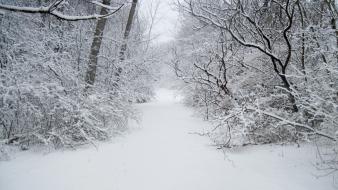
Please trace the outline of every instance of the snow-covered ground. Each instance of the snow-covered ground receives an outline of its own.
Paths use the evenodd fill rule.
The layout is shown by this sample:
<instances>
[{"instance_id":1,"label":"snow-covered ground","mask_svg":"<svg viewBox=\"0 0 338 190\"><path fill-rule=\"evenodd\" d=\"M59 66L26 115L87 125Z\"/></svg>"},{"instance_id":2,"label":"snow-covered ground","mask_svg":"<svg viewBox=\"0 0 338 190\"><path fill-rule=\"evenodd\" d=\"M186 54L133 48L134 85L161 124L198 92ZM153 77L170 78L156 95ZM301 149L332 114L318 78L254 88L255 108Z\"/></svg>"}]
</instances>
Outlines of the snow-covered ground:
<instances>
[{"instance_id":1,"label":"snow-covered ground","mask_svg":"<svg viewBox=\"0 0 338 190\"><path fill-rule=\"evenodd\" d=\"M192 112L177 101L181 98L174 95L173 91L162 89L157 91L157 100L150 103L137 105L143 114L140 129L133 132L125 137L117 139L113 142L101 144L97 149L93 147L72 151L55 152L44 155L40 153L24 152L17 154L15 160L0 162L0 190L227 190L259 190L328 190L336 188L331 177L316 178L316 171L313 166L316 154L310 147L298 148L294 146L267 146L247 147L229 151L225 154L212 146L208 138L190 134L190 132L198 131L209 124L191 116Z\"/></svg>"}]
</instances>

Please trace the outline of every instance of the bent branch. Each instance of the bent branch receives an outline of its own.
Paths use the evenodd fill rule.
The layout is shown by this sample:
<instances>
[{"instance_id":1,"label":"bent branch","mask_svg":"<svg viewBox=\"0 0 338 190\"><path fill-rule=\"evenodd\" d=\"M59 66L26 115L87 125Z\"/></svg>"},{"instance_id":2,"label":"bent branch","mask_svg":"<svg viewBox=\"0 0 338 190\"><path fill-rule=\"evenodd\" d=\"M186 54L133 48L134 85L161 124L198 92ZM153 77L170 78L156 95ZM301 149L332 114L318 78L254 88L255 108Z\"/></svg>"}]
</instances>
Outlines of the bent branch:
<instances>
[{"instance_id":1,"label":"bent branch","mask_svg":"<svg viewBox=\"0 0 338 190\"><path fill-rule=\"evenodd\" d=\"M66 15L56 10L58 7L64 0L59 0L47 6L35 7L24 7L9 5L0 4L0 9L16 12L28 13L37 14L49 14L54 16L60 19L70 21L90 20L95 19L105 18L110 16L114 14L120 10L124 5L124 4L121 5L113 10L112 7L107 8L108 7L103 6L103 8L106 8L110 10L111 11L106 14L100 15L101 14L97 14L82 16L76 16ZM95 4L100 6L100 4L94 3Z\"/></svg>"}]
</instances>

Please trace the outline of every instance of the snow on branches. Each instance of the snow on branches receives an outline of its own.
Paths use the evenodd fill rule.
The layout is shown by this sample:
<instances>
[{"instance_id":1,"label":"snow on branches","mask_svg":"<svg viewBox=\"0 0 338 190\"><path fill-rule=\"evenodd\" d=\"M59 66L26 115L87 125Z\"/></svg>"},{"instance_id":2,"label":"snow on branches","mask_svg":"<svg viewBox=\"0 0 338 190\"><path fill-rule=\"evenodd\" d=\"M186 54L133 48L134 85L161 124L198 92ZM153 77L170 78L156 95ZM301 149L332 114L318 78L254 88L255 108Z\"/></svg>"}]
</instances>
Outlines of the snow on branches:
<instances>
[{"instance_id":1,"label":"snow on branches","mask_svg":"<svg viewBox=\"0 0 338 190\"><path fill-rule=\"evenodd\" d=\"M96 1L93 1L92 3L99 6L109 10L110 11L106 14L102 15L97 14L82 16L76 16L66 15L57 10L59 6L63 4L66 0L58 0L47 6L35 7L28 7L16 6L10 5L0 4L0 9L11 11L27 13L32 13L49 14L63 20L72 21L87 20L105 18L110 16L114 14L120 10L124 5L124 4L120 5L120 6L115 8L110 6L104 5Z\"/></svg>"},{"instance_id":2,"label":"snow on branches","mask_svg":"<svg viewBox=\"0 0 338 190\"><path fill-rule=\"evenodd\" d=\"M173 52L174 56L173 65L177 75L189 85L190 104L204 110L207 119L219 120L226 129L229 125L231 130L220 128L220 135L223 142L228 143L228 133L232 133L232 141L235 132L246 139L243 143L262 143L310 140L316 135L335 141L337 137L333 133L338 130L337 55L336 11L331 1L295 1L289 0L265 1L261 0L249 1L231 1L184 0L177 3L183 12L184 22L182 29L179 34L180 38ZM314 7L322 7L316 18ZM229 115L236 115L228 120L222 120Z\"/></svg>"}]
</instances>

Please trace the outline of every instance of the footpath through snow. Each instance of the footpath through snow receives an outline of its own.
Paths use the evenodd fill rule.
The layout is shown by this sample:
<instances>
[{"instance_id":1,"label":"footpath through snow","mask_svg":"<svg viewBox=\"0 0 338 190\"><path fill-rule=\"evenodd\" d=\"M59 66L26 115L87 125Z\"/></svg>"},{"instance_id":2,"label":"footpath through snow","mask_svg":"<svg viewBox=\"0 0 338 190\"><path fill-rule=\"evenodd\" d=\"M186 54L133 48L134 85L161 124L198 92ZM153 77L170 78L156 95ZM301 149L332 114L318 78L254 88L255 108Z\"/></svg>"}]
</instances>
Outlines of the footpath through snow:
<instances>
[{"instance_id":1,"label":"footpath through snow","mask_svg":"<svg viewBox=\"0 0 338 190\"><path fill-rule=\"evenodd\" d=\"M224 154L213 147L208 138L189 134L205 127L207 123L191 116L192 112L180 104L172 91L164 89L159 89L157 95L157 100L150 103L138 105L138 107L143 114L140 130L135 131L116 142L100 145L98 149L92 148L70 151L56 152L44 155L40 153L24 152L17 155L15 159L5 162L0 162L0 190L228 190L326 190L335 189L332 178L328 177L316 179L316 171L313 167L312 163L315 153L308 148L302 149L294 147L266 146L243 148Z\"/></svg>"}]
</instances>

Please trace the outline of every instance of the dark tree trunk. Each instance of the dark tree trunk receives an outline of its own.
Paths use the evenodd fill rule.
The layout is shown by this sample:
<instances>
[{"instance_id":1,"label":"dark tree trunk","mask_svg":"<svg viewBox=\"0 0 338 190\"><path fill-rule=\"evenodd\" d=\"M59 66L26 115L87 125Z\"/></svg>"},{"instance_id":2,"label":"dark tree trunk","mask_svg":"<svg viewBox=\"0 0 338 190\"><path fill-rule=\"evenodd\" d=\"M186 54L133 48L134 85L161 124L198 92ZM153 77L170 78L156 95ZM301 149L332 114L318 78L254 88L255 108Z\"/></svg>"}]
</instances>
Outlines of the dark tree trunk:
<instances>
[{"instance_id":1,"label":"dark tree trunk","mask_svg":"<svg viewBox=\"0 0 338 190\"><path fill-rule=\"evenodd\" d=\"M130 32L132 27L133 20L136 10L136 8L138 0L133 0L132 5L130 9L129 15L124 34L123 44L122 44L120 52L120 61L123 61L125 58L125 52L127 48L127 41L129 37Z\"/></svg>"},{"instance_id":2,"label":"dark tree trunk","mask_svg":"<svg viewBox=\"0 0 338 190\"><path fill-rule=\"evenodd\" d=\"M105 17L98 20L97 23L93 40L91 47L89 59L88 67L85 78L86 83L90 85L93 85L95 81L97 66L98 60L98 56L102 42L103 34L104 29L106 24L107 18ZM102 7L100 13L100 15L103 15L108 14L108 10L107 9ZM110 0L103 0L103 4L106 5L110 5Z\"/></svg>"},{"instance_id":3,"label":"dark tree trunk","mask_svg":"<svg viewBox=\"0 0 338 190\"><path fill-rule=\"evenodd\" d=\"M126 26L123 38L123 40L120 51L119 56L120 63L121 61L122 63L125 59L125 53L127 49L127 44L129 36L132 26L133 20L136 10L138 0L133 0L129 13L129 14ZM120 76L122 72L122 68L120 67L119 66L117 70L115 73L116 79L114 85L116 87L117 87L120 80Z\"/></svg>"}]
</instances>

